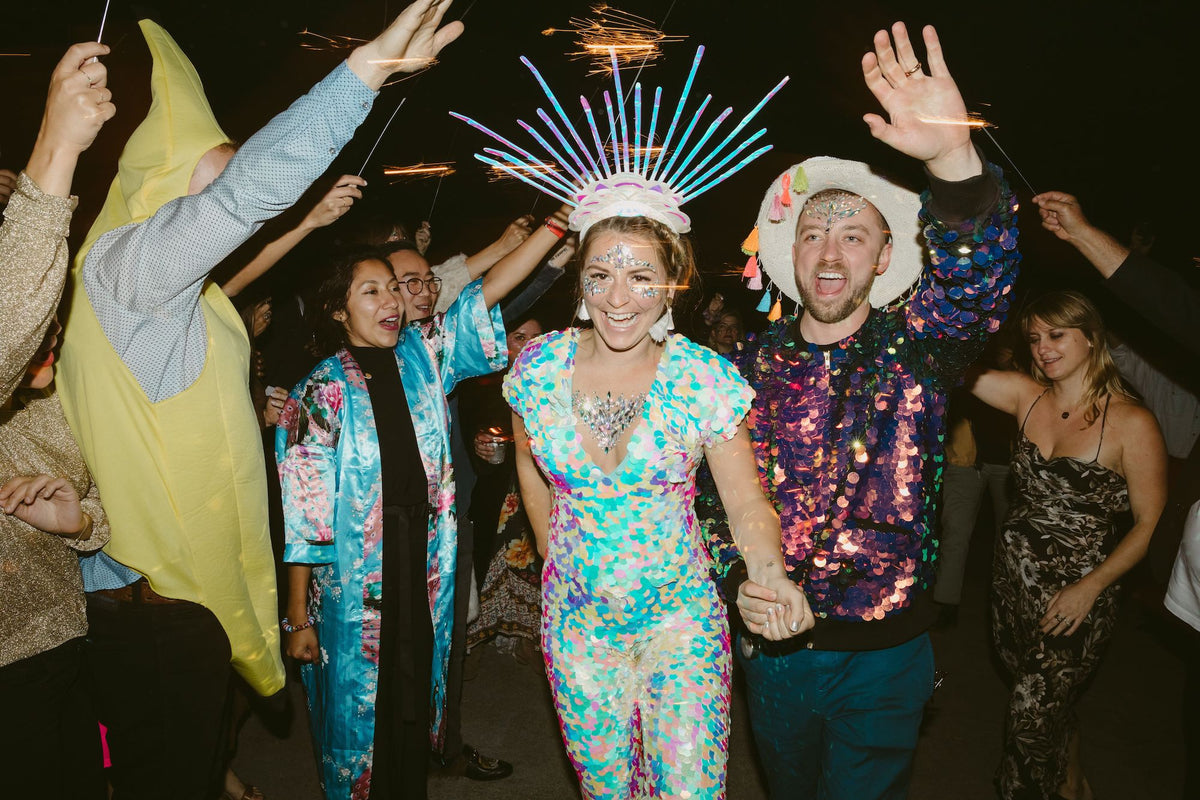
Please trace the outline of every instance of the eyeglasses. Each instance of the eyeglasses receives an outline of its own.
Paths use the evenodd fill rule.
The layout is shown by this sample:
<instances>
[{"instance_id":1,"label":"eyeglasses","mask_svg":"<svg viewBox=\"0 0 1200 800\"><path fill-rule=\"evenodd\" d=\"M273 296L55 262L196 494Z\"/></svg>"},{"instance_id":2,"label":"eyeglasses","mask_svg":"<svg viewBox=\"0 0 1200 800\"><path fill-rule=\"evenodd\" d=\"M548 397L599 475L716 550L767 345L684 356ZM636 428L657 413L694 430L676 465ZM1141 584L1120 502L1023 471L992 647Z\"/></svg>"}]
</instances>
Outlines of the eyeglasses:
<instances>
[{"instance_id":1,"label":"eyeglasses","mask_svg":"<svg viewBox=\"0 0 1200 800\"><path fill-rule=\"evenodd\" d=\"M414 277L401 281L411 295L417 295L421 293L423 286L427 288L431 293L436 294L440 293L442 285L442 279L436 276L425 280Z\"/></svg>"}]
</instances>

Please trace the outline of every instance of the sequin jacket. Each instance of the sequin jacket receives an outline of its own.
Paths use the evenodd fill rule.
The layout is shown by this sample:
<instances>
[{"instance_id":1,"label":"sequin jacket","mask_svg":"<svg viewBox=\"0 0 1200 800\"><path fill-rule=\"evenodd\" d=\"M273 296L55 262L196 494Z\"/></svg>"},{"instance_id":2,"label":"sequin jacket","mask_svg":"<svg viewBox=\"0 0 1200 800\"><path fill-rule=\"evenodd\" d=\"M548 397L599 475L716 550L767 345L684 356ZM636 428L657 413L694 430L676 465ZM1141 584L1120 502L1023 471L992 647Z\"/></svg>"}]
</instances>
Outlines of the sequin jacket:
<instances>
[{"instance_id":1,"label":"sequin jacket","mask_svg":"<svg viewBox=\"0 0 1200 800\"><path fill-rule=\"evenodd\" d=\"M763 486L781 516L783 550L791 576L800 582L819 621L870 621L900 614L931 581L937 546L934 530L937 497L943 472L946 397L1004 319L1018 267L1016 202L994 166L1000 190L989 180L992 196L1002 198L991 213L952 226L930 213L930 193L924 194L921 216L931 259L912 298L902 306L872 311L858 332L828 347L807 343L800 334L796 316L779 320L737 360L757 395L748 419ZM740 560L714 495L706 494L698 510L707 527L719 581Z\"/></svg>"}]
</instances>

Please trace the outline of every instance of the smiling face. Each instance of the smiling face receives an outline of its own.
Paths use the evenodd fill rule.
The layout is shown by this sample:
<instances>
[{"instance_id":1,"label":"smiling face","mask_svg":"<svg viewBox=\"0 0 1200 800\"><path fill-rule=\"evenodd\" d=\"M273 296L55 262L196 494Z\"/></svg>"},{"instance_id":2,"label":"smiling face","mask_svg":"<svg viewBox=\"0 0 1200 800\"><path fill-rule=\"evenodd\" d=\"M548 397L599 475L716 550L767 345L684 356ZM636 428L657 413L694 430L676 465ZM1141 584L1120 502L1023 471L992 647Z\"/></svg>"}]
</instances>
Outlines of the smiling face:
<instances>
[{"instance_id":1,"label":"smiling face","mask_svg":"<svg viewBox=\"0 0 1200 800\"><path fill-rule=\"evenodd\" d=\"M406 320L413 321L425 319L433 315L437 297L430 284L434 274L427 260L417 252L412 250L400 250L389 254L388 260L394 271L394 275L401 285L400 295L404 308ZM410 281L418 290L415 294L408 285ZM420 285L414 279L421 280Z\"/></svg>"},{"instance_id":2,"label":"smiling face","mask_svg":"<svg viewBox=\"0 0 1200 800\"><path fill-rule=\"evenodd\" d=\"M831 325L847 320L858 312L865 315L874 278L887 270L891 249L883 218L875 207L862 197L838 190L827 190L816 194L809 199L798 219L796 240L793 246L793 261L796 280L805 312L819 322Z\"/></svg>"},{"instance_id":3,"label":"smiling face","mask_svg":"<svg viewBox=\"0 0 1200 800\"><path fill-rule=\"evenodd\" d=\"M1033 363L1048 380L1059 381L1077 374L1081 370L1087 371L1091 358L1091 348L1088 339L1079 328L1057 327L1049 324L1039 318L1035 317L1029 321L1026 331Z\"/></svg>"},{"instance_id":4,"label":"smiling face","mask_svg":"<svg viewBox=\"0 0 1200 800\"><path fill-rule=\"evenodd\" d=\"M650 238L636 234L605 231L589 239L588 247L582 258L582 298L599 337L609 349L620 352L627 351L647 339L651 327L665 312L671 291L658 249Z\"/></svg>"},{"instance_id":5,"label":"smiling face","mask_svg":"<svg viewBox=\"0 0 1200 800\"><path fill-rule=\"evenodd\" d=\"M348 342L352 346L393 348L397 343L401 321L400 288L388 264L376 259L370 259L357 263L344 308L333 313L333 318L343 324Z\"/></svg>"}]
</instances>

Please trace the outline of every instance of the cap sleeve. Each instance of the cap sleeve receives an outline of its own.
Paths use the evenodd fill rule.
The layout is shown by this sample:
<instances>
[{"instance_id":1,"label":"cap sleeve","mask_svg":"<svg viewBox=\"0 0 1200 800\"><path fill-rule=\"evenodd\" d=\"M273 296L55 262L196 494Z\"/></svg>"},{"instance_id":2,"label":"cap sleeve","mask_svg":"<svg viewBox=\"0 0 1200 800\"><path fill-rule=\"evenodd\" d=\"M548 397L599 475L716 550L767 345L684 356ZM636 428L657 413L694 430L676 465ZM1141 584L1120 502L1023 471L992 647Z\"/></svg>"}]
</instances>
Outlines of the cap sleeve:
<instances>
[{"instance_id":1,"label":"cap sleeve","mask_svg":"<svg viewBox=\"0 0 1200 800\"><path fill-rule=\"evenodd\" d=\"M516 414L524 419L528 417L536 404L538 395L545 396L554 386L544 386L549 379L550 368L553 357L551 351L553 333L530 341L518 356L503 381L503 395L505 400Z\"/></svg>"},{"instance_id":2,"label":"cap sleeve","mask_svg":"<svg viewBox=\"0 0 1200 800\"><path fill-rule=\"evenodd\" d=\"M702 446L710 447L732 439L749 411L755 395L754 391L732 363L706 347L692 343L694 364L691 383L696 392L695 399L692 405L696 410L700 431L699 441Z\"/></svg>"}]
</instances>

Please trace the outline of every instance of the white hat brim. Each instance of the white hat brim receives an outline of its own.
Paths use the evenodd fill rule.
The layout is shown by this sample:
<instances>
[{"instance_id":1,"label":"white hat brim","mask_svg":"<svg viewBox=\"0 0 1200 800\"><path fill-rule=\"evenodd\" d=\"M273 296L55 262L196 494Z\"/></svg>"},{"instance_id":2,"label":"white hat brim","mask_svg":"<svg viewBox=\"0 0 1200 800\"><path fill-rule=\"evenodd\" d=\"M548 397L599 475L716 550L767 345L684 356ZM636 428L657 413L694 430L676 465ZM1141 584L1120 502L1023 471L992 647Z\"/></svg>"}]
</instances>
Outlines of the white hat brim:
<instances>
[{"instance_id":1,"label":"white hat brim","mask_svg":"<svg viewBox=\"0 0 1200 800\"><path fill-rule=\"evenodd\" d=\"M801 302L795 275L792 253L798 215L811 195L827 189L839 189L857 194L870 201L880 212L891 229L892 251L888 269L874 280L869 299L872 307L881 308L907 293L920 276L924 267L924 239L919 218L921 203L919 195L875 172L865 163L823 156L808 159L790 168L775 179L765 195L758 216L759 264L770 280L795 302ZM789 175L794 182L798 169L802 169L807 185L799 192L795 183L789 188L791 205L782 207L783 219L771 221L773 200L782 190L784 177Z\"/></svg>"}]
</instances>

